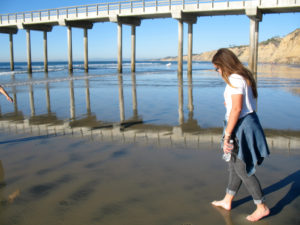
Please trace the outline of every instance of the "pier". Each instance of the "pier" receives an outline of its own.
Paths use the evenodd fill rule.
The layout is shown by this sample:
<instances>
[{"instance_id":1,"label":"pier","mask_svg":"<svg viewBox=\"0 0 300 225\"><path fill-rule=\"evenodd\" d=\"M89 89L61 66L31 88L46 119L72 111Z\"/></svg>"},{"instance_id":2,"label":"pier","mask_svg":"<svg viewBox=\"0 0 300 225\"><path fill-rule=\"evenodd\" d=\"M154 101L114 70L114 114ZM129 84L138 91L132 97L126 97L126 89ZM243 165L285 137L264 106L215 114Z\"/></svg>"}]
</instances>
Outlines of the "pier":
<instances>
[{"instance_id":1,"label":"pier","mask_svg":"<svg viewBox=\"0 0 300 225\"><path fill-rule=\"evenodd\" d=\"M184 23L188 24L188 73L192 72L192 52L193 26L197 21L197 17L207 16L230 15L245 15L250 19L249 56L249 68L256 75L257 69L259 23L262 19L264 14L275 13L300 12L300 0L195 0L134 0L130 1L126 1L59 8L8 14L0 14L0 33L5 33L9 35L10 51L10 58L11 70L14 70L14 60L13 35L17 33L20 28L26 30L28 72L32 72L31 59L31 47L30 30L42 31L44 34L44 69L48 71L47 32L51 32L54 26L64 26L67 28L68 58L69 70L73 71L72 40L72 27L83 28L84 38L84 69L88 72L88 29L92 29L94 23L105 22L112 22L117 24L118 46L117 58L118 62L118 72L122 74L122 25L131 25L131 70L135 72L136 32L136 27L141 25L142 20L146 19L167 18L172 18L178 21L178 74L182 74L183 54L183 27Z\"/></svg>"}]
</instances>

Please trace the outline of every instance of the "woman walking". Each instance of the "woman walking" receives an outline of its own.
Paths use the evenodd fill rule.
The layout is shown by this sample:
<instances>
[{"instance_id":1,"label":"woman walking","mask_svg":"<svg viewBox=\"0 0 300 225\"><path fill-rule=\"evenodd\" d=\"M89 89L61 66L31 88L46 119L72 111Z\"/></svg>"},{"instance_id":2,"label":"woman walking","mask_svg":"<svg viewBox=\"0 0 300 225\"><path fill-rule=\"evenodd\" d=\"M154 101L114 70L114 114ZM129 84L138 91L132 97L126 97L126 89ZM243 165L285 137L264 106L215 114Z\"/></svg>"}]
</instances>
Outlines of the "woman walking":
<instances>
[{"instance_id":1,"label":"woman walking","mask_svg":"<svg viewBox=\"0 0 300 225\"><path fill-rule=\"evenodd\" d=\"M259 181L255 175L255 166L260 165L269 154L269 150L266 141L265 136L256 113L256 107L257 91L256 82L251 72L246 68L243 65L232 51L222 48L217 51L212 60L213 65L226 83L226 87L224 93L226 112L224 124L223 148L224 154L232 154L229 163L229 180L224 199L212 202L213 205L221 207L227 210L231 210L232 202L242 183L244 183L250 194L251 194L256 205L256 209L251 215L247 216L247 220L252 221L257 221L266 216L271 212L265 203L261 187ZM229 140L235 140L235 146L236 152L232 152L232 145Z\"/></svg>"}]
</instances>

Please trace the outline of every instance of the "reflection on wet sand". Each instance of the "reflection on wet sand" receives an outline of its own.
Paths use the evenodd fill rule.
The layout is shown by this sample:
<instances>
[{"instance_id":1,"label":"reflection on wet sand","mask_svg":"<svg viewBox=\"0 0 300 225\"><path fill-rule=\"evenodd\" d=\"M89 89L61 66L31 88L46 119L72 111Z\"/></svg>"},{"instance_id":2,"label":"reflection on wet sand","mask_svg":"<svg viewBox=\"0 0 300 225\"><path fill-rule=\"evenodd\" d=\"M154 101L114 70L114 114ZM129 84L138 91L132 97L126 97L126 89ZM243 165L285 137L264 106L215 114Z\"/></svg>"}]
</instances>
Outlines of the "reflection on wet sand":
<instances>
[{"instance_id":1,"label":"reflection on wet sand","mask_svg":"<svg viewBox=\"0 0 300 225\"><path fill-rule=\"evenodd\" d=\"M35 115L35 111L34 96L33 85L30 81L29 88L29 96L30 102L31 116L34 117ZM28 76L28 80L31 81L32 81L32 73L29 73Z\"/></svg>"},{"instance_id":2,"label":"reflection on wet sand","mask_svg":"<svg viewBox=\"0 0 300 225\"><path fill-rule=\"evenodd\" d=\"M298 65L294 65L274 64L269 63L267 64L259 64L258 67L259 76L262 80L272 78L278 78L275 80L270 84L269 82L265 84L263 80L261 86L268 85L275 85L281 87L290 92L294 94L299 96L300 94L300 90L299 86L300 80L300 66Z\"/></svg>"},{"instance_id":3,"label":"reflection on wet sand","mask_svg":"<svg viewBox=\"0 0 300 225\"><path fill-rule=\"evenodd\" d=\"M216 209L216 211L220 213L220 214L224 219L226 225L233 225L232 219L231 216L231 212L227 210L223 209L219 207L213 206L212 204L212 207Z\"/></svg>"},{"instance_id":4,"label":"reflection on wet sand","mask_svg":"<svg viewBox=\"0 0 300 225\"><path fill-rule=\"evenodd\" d=\"M51 108L50 97L49 85L48 81L45 85L46 96L47 110L48 114L52 113L51 112ZM48 72L45 72L45 80L49 79L48 78Z\"/></svg>"},{"instance_id":5,"label":"reflection on wet sand","mask_svg":"<svg viewBox=\"0 0 300 225\"><path fill-rule=\"evenodd\" d=\"M123 74L118 75L120 122L101 121L96 118L91 109L91 104L89 86L89 77L86 73L84 77L85 82L86 106L86 112L84 116L75 116L75 110L76 106L74 93L73 74L69 73L69 87L70 117L66 120L57 119L56 113L51 111L51 100L48 73L45 73L46 85L46 100L47 114L36 115L33 83L29 83L29 97L31 114L29 118L25 118L22 111L18 111L18 104L16 92L16 87L13 88L14 102L14 112L1 115L0 122L0 127L5 130L20 132L36 132L39 134L53 134L57 135L64 134L68 134L84 136L89 136L94 139L109 140L125 142L133 142L161 144L172 146L176 144L196 146L201 142L220 143L221 128L201 128L197 120L193 118L194 113L193 98L193 85L191 73L188 76L188 83L187 87L188 99L188 109L189 111L187 120L185 120L183 111L184 99L184 88L182 76L178 76L178 126L171 126L143 123L142 115L138 115L137 105L136 76L133 72L131 76L132 96L132 105L133 117L125 120L125 107L123 89ZM290 149L297 149L300 142L300 131L289 131L289 132L277 130L266 130L268 141L271 147L282 147ZM28 79L32 81L32 73ZM284 132L286 136L279 135ZM14 80L14 74L11 79Z\"/></svg>"},{"instance_id":6,"label":"reflection on wet sand","mask_svg":"<svg viewBox=\"0 0 300 225\"><path fill-rule=\"evenodd\" d=\"M132 102L133 106L133 117L136 118L138 117L137 101L136 83L136 77L135 73L133 73L131 74L132 84L132 100L133 104Z\"/></svg>"},{"instance_id":7,"label":"reflection on wet sand","mask_svg":"<svg viewBox=\"0 0 300 225\"><path fill-rule=\"evenodd\" d=\"M298 95L300 96L300 88L289 88L288 90L292 92L293 94Z\"/></svg>"},{"instance_id":8,"label":"reflection on wet sand","mask_svg":"<svg viewBox=\"0 0 300 225\"><path fill-rule=\"evenodd\" d=\"M73 79L70 79L69 83L70 87L69 86L70 96L70 120L74 120L75 118L75 105L74 92L74 88ZM69 77L72 78L73 76L73 74L71 73L69 73Z\"/></svg>"},{"instance_id":9,"label":"reflection on wet sand","mask_svg":"<svg viewBox=\"0 0 300 225\"><path fill-rule=\"evenodd\" d=\"M183 104L183 78L182 74L178 74L178 108L179 122L180 127L184 122Z\"/></svg>"},{"instance_id":10,"label":"reflection on wet sand","mask_svg":"<svg viewBox=\"0 0 300 225\"><path fill-rule=\"evenodd\" d=\"M276 78L274 77L283 78L288 78L299 79L300 77L299 72L300 66L298 65L287 65L283 64L261 63L262 64L258 64L258 71L259 77L271 77Z\"/></svg>"},{"instance_id":11,"label":"reflection on wet sand","mask_svg":"<svg viewBox=\"0 0 300 225\"><path fill-rule=\"evenodd\" d=\"M119 104L120 118L120 122L123 122L125 119L124 104L123 86L123 78L122 74L120 74L118 75L119 96Z\"/></svg>"},{"instance_id":12,"label":"reflection on wet sand","mask_svg":"<svg viewBox=\"0 0 300 225\"><path fill-rule=\"evenodd\" d=\"M223 217L225 223L223 224L228 225L242 224L251 223L244 221L247 219L243 218L240 218L241 221L236 222L233 220L233 216L231 215L231 211L226 210L220 207L215 206L211 206ZM263 220L257 221L256 224L263 225L269 225L270 223L264 219Z\"/></svg>"}]
</instances>

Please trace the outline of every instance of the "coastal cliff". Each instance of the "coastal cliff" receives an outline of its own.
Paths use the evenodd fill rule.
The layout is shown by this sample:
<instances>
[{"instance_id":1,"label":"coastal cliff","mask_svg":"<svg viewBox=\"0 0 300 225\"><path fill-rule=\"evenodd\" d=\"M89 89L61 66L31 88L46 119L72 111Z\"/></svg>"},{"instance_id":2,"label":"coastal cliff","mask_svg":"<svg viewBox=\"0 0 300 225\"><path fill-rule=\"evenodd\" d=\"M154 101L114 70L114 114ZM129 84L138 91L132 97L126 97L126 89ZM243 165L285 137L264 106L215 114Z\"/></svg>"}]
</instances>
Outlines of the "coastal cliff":
<instances>
[{"instance_id":1,"label":"coastal cliff","mask_svg":"<svg viewBox=\"0 0 300 225\"><path fill-rule=\"evenodd\" d=\"M299 28L282 38L278 37L274 37L265 41L259 43L258 56L258 62L263 63L268 63L291 64L300 64L300 28ZM229 48L237 55L242 62L247 62L249 55L249 46L246 45L242 46L237 46ZM200 54L193 54L193 60L198 61L210 61L217 50L213 50L215 51L204 52ZM178 57L169 57L161 59L163 61L176 61ZM187 56L184 56L183 59L187 61Z\"/></svg>"}]
</instances>

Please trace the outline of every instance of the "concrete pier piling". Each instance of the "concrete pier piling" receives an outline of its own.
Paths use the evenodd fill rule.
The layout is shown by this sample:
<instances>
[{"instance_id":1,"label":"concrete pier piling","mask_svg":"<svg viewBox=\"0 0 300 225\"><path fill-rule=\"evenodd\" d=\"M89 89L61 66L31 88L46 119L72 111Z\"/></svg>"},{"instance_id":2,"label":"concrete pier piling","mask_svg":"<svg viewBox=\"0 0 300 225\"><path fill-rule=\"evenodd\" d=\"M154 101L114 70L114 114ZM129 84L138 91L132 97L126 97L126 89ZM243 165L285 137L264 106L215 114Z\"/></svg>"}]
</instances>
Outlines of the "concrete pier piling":
<instances>
[{"instance_id":1,"label":"concrete pier piling","mask_svg":"<svg viewBox=\"0 0 300 225\"><path fill-rule=\"evenodd\" d=\"M249 58L248 65L250 70L254 75L256 80L257 78L257 72L258 52L258 38L259 26L259 22L262 21L262 14L260 10L256 7L252 8L247 8L246 11L246 15L249 17L250 21L250 27L249 54Z\"/></svg>"},{"instance_id":2,"label":"concrete pier piling","mask_svg":"<svg viewBox=\"0 0 300 225\"><path fill-rule=\"evenodd\" d=\"M73 69L73 63L72 48L72 27L70 26L68 26L67 29L68 46L68 67L69 71L72 71Z\"/></svg>"},{"instance_id":3,"label":"concrete pier piling","mask_svg":"<svg viewBox=\"0 0 300 225\"><path fill-rule=\"evenodd\" d=\"M192 70L192 44L193 32L192 28L193 24L197 22L197 17L193 15L189 15L180 10L172 12L172 18L178 20L178 74L182 76L183 70L183 24L186 23L188 24L188 74L191 74Z\"/></svg>"},{"instance_id":4,"label":"concrete pier piling","mask_svg":"<svg viewBox=\"0 0 300 225\"><path fill-rule=\"evenodd\" d=\"M86 28L83 29L84 33L84 69L87 73L88 69L88 29Z\"/></svg>"},{"instance_id":5,"label":"concrete pier piling","mask_svg":"<svg viewBox=\"0 0 300 225\"><path fill-rule=\"evenodd\" d=\"M44 47L44 69L46 73L48 70L48 55L47 40L47 31L43 31L43 35Z\"/></svg>"},{"instance_id":6,"label":"concrete pier piling","mask_svg":"<svg viewBox=\"0 0 300 225\"><path fill-rule=\"evenodd\" d=\"M10 27L4 27L4 28L0 26L0 33L4 33L9 35L9 43L10 59L10 68L12 72L14 69L14 55L13 38L13 34L17 34L18 30L16 26ZM1 14L0 17L1 19ZM1 22L0 24L1 26Z\"/></svg>"},{"instance_id":7,"label":"concrete pier piling","mask_svg":"<svg viewBox=\"0 0 300 225\"><path fill-rule=\"evenodd\" d=\"M178 74L181 75L182 75L183 69L183 22L182 20L178 20Z\"/></svg>"},{"instance_id":8,"label":"concrete pier piling","mask_svg":"<svg viewBox=\"0 0 300 225\"><path fill-rule=\"evenodd\" d=\"M134 72L135 72L136 58L136 27L135 25L131 25L131 71Z\"/></svg>"},{"instance_id":9,"label":"concrete pier piling","mask_svg":"<svg viewBox=\"0 0 300 225\"><path fill-rule=\"evenodd\" d=\"M250 18L250 35L249 54L249 67L252 72L256 77L257 71L258 53L258 37L259 23L256 19Z\"/></svg>"},{"instance_id":10,"label":"concrete pier piling","mask_svg":"<svg viewBox=\"0 0 300 225\"><path fill-rule=\"evenodd\" d=\"M119 104L120 118L120 122L126 121L125 120L125 115L124 106L124 102L123 85L123 75L121 74L120 73L118 77L119 87Z\"/></svg>"},{"instance_id":11,"label":"concrete pier piling","mask_svg":"<svg viewBox=\"0 0 300 225\"><path fill-rule=\"evenodd\" d=\"M122 23L118 23L118 73L122 73Z\"/></svg>"},{"instance_id":12,"label":"concrete pier piling","mask_svg":"<svg viewBox=\"0 0 300 225\"><path fill-rule=\"evenodd\" d=\"M118 54L117 58L118 64L118 73L122 73L122 25L125 24L131 26L131 41L132 45L131 58L131 68L134 73L135 69L135 55L136 49L135 51L136 43L136 39L135 30L137 25L138 27L141 23L141 20L137 18L133 17L119 17L118 15L114 15L109 17L109 21L112 22L117 23L118 31L117 38Z\"/></svg>"},{"instance_id":13,"label":"concrete pier piling","mask_svg":"<svg viewBox=\"0 0 300 225\"><path fill-rule=\"evenodd\" d=\"M72 27L78 28L82 28L83 29L84 49L84 68L87 73L88 69L88 34L87 29L92 29L93 25L93 23L89 21L80 21L82 20L76 21L71 21L61 20L63 21L59 21L59 25L63 26L67 26L67 32L68 52L68 68L71 73L73 70L73 64L72 45Z\"/></svg>"},{"instance_id":14,"label":"concrete pier piling","mask_svg":"<svg viewBox=\"0 0 300 225\"><path fill-rule=\"evenodd\" d=\"M11 33L9 33L10 50L10 67L12 72L14 69L14 59L13 44L13 34Z\"/></svg>"},{"instance_id":15,"label":"concrete pier piling","mask_svg":"<svg viewBox=\"0 0 300 225\"><path fill-rule=\"evenodd\" d=\"M43 35L44 51L44 69L47 73L48 69L48 56L47 37L47 32L53 31L52 30L52 25L48 24L21 24L19 25L22 29L26 29L27 47L27 54L28 68L28 72L31 73L32 71L31 52L31 30L38 31L43 31Z\"/></svg>"},{"instance_id":16,"label":"concrete pier piling","mask_svg":"<svg viewBox=\"0 0 300 225\"><path fill-rule=\"evenodd\" d=\"M27 47L27 58L28 72L31 73L32 73L31 55L31 44L30 31L28 28L26 31Z\"/></svg>"}]
</instances>

